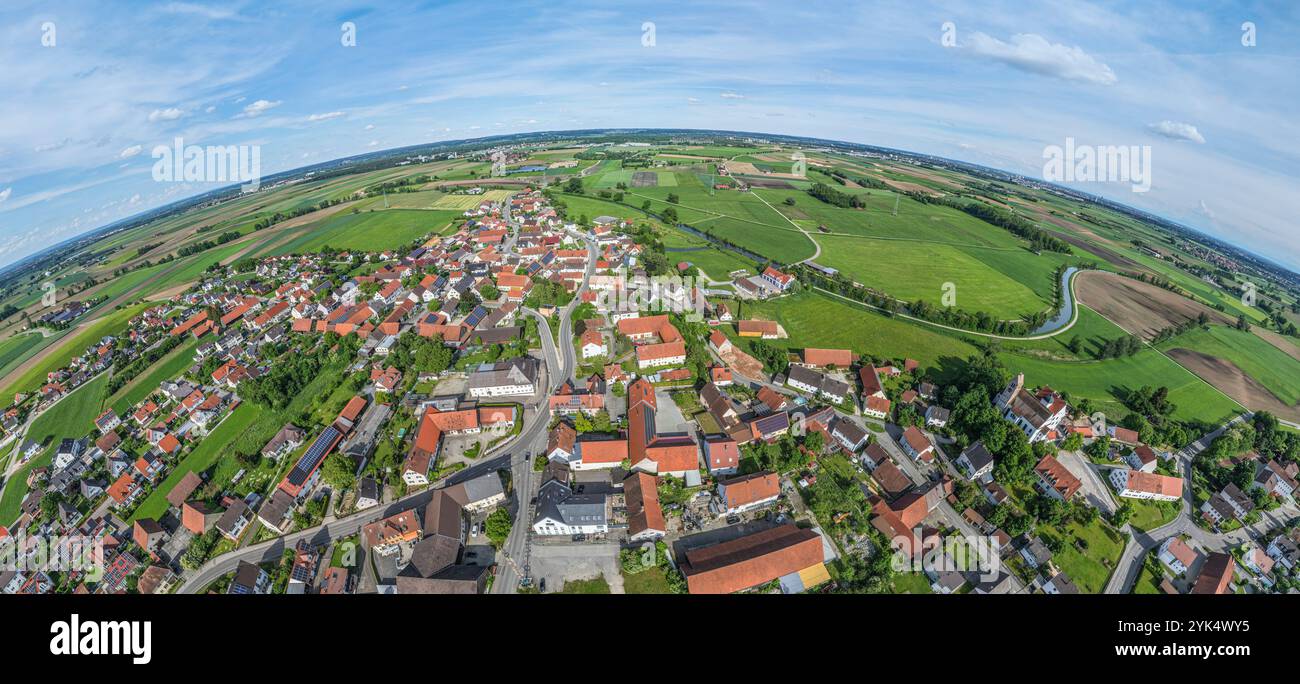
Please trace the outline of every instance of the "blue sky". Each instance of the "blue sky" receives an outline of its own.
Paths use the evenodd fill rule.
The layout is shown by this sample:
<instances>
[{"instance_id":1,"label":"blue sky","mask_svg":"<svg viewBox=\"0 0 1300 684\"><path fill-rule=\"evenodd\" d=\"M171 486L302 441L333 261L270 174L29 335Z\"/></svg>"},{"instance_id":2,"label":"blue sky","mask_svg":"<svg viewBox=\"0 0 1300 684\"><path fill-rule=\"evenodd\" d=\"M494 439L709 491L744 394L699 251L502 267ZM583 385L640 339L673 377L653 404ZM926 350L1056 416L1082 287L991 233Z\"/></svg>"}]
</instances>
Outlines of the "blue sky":
<instances>
[{"instance_id":1,"label":"blue sky","mask_svg":"<svg viewBox=\"0 0 1300 684\"><path fill-rule=\"evenodd\" d=\"M717 128L812 136L909 149L1040 177L1045 147L1073 138L1081 145L1150 145L1152 190L1138 195L1125 182L1074 185L1185 223L1300 269L1300 149L1299 11L1296 3L1202 3L846 2L589 3L385 2L369 5L321 0L174 2L6 0L0 18L0 265L115 220L215 187L153 181L151 149L181 136L190 145L261 145L263 175L353 154L426 142L516 132L601 127ZM357 44L346 48L340 42L342 22L355 23ZM1255 25L1255 46L1242 45L1242 23ZM654 46L643 45L644 23L654 23ZM952 22L956 45L944 46L944 23ZM54 47L41 45L52 22Z\"/></svg>"}]
</instances>

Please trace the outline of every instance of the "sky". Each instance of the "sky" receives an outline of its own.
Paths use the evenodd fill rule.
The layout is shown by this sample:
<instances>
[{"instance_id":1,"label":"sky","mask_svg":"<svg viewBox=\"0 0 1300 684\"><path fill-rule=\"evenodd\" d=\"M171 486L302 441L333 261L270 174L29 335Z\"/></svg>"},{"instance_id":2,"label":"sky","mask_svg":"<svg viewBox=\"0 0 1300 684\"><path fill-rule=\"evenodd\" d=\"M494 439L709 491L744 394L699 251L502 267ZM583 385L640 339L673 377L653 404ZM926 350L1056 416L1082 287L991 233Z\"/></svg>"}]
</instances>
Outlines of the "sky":
<instances>
[{"instance_id":1,"label":"sky","mask_svg":"<svg viewBox=\"0 0 1300 684\"><path fill-rule=\"evenodd\" d=\"M414 144L531 131L633 127L708 128L818 137L922 152L1043 178L1045 150L1055 145L1149 147L1151 189L1135 193L1129 181L1063 183L1170 218L1300 270L1300 121L1300 3L1168 2L819 2L460 2L377 2L371 5L323 0L185 2L5 0L0 18L0 266L105 224L224 185L154 179L154 148L182 138L185 144L259 146L262 176L336 158Z\"/></svg>"}]
</instances>

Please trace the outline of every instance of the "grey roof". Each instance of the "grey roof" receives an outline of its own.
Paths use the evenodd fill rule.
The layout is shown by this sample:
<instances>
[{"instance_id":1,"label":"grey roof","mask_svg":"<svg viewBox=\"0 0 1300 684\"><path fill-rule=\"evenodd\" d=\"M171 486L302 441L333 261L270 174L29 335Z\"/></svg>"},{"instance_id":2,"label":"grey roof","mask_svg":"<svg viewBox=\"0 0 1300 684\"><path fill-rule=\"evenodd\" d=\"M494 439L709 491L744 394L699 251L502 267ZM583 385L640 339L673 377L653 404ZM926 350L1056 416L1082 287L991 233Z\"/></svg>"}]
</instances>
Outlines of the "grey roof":
<instances>
[{"instance_id":1,"label":"grey roof","mask_svg":"<svg viewBox=\"0 0 1300 684\"><path fill-rule=\"evenodd\" d=\"M455 498L461 506L466 506L498 496L504 495L504 488L501 481L501 477L494 471L447 488L447 493Z\"/></svg>"},{"instance_id":2,"label":"grey roof","mask_svg":"<svg viewBox=\"0 0 1300 684\"><path fill-rule=\"evenodd\" d=\"M993 462L993 457L981 441L977 441L968 447L962 454L971 465L975 471L979 471Z\"/></svg>"},{"instance_id":3,"label":"grey roof","mask_svg":"<svg viewBox=\"0 0 1300 684\"><path fill-rule=\"evenodd\" d=\"M423 538L413 546L410 562L400 574L409 576L430 577L439 571L456 562L460 554L460 544L458 538L452 538L440 535L434 535Z\"/></svg>"},{"instance_id":4,"label":"grey roof","mask_svg":"<svg viewBox=\"0 0 1300 684\"><path fill-rule=\"evenodd\" d=\"M973 592L979 594L1007 594L1012 592L1013 588L1013 584L1011 580L1011 575L1005 571L999 570L996 577L991 580L981 580L975 584Z\"/></svg>"},{"instance_id":5,"label":"grey roof","mask_svg":"<svg viewBox=\"0 0 1300 684\"><path fill-rule=\"evenodd\" d=\"M535 385L538 375L539 364L538 360L532 357L522 357L492 364L485 364L471 374L467 386L472 389L507 386L515 386L525 384Z\"/></svg>"},{"instance_id":6,"label":"grey roof","mask_svg":"<svg viewBox=\"0 0 1300 684\"><path fill-rule=\"evenodd\" d=\"M595 525L604 524L606 520L606 493L575 494L570 487L558 480L551 480L543 484L538 494L535 521L549 518L561 521L568 525Z\"/></svg>"},{"instance_id":7,"label":"grey roof","mask_svg":"<svg viewBox=\"0 0 1300 684\"><path fill-rule=\"evenodd\" d=\"M1055 587L1060 594L1079 594L1080 590L1066 573L1062 571L1048 581Z\"/></svg>"},{"instance_id":8,"label":"grey roof","mask_svg":"<svg viewBox=\"0 0 1300 684\"><path fill-rule=\"evenodd\" d=\"M240 518L246 515L248 508L247 504L241 499L235 501L223 514L216 524L218 530L228 533L232 533L236 523Z\"/></svg>"},{"instance_id":9,"label":"grey roof","mask_svg":"<svg viewBox=\"0 0 1300 684\"><path fill-rule=\"evenodd\" d=\"M365 477L358 480L358 494L360 498L365 498L377 501L379 500L379 486L377 480L372 477Z\"/></svg>"},{"instance_id":10,"label":"grey roof","mask_svg":"<svg viewBox=\"0 0 1300 684\"><path fill-rule=\"evenodd\" d=\"M852 421L841 417L837 417L832 428L832 433L838 433L847 440L853 443L858 443L868 436L866 431L861 427Z\"/></svg>"}]
</instances>

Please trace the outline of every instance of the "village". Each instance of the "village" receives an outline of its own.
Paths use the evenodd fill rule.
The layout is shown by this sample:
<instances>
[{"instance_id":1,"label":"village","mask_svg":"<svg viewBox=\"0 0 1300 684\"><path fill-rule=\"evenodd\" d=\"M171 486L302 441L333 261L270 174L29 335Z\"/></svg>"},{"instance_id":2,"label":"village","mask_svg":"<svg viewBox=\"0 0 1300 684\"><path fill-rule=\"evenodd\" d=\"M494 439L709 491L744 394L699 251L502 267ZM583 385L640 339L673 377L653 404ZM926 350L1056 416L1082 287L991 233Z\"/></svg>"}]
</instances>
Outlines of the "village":
<instances>
[{"instance_id":1,"label":"village","mask_svg":"<svg viewBox=\"0 0 1300 684\"><path fill-rule=\"evenodd\" d=\"M242 260L212 272L166 304L148 308L48 377L36 396L17 396L2 420L20 465L49 450L50 462L27 473L18 521L0 531L0 543L66 545L69 538L94 540L95 570L6 570L0 577L2 593L524 593L574 590L671 593L812 592L881 587L931 593L1099 593L1145 581L1165 593L1292 592L1300 534L1282 513L1295 514L1296 466L1251 451L1227 464L1244 474L1194 506L1191 463L1219 438L1231 438L1242 418L1174 453L1143 443L1138 430L1097 419L1049 387L1030 387L1016 370L989 366L956 386L941 387L911 358L874 358L844 349L778 347L787 332L778 321L740 317L747 301L778 300L802 288L797 275L772 265L724 284L695 282L689 261L673 263L633 220L607 216L579 222L539 189L485 195L459 226L396 252L327 251ZM52 444L20 439L24 425L113 368L148 380L147 368L176 354L185 365L138 392L140 399L97 416L93 434ZM1118 532L1143 515L1160 520L1132 538ZM1118 562L1092 557L1103 545L1122 550Z\"/></svg>"}]
</instances>

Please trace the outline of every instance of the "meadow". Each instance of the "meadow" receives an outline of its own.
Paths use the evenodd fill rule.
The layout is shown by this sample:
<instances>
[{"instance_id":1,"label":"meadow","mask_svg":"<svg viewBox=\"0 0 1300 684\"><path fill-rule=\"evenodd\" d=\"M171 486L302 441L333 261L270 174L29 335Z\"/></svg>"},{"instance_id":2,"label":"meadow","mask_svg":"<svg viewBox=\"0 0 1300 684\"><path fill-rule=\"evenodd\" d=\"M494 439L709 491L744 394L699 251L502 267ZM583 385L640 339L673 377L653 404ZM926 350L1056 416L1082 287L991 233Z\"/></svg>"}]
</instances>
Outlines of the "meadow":
<instances>
[{"instance_id":1,"label":"meadow","mask_svg":"<svg viewBox=\"0 0 1300 684\"><path fill-rule=\"evenodd\" d=\"M341 213L305 227L298 237L280 245L271 251L273 255L306 253L317 251L327 246L338 250L378 250L399 248L432 232L439 231L461 215L461 211L390 209L351 213Z\"/></svg>"},{"instance_id":2,"label":"meadow","mask_svg":"<svg viewBox=\"0 0 1300 684\"><path fill-rule=\"evenodd\" d=\"M33 421L25 439L41 442L47 448L17 470L7 482L0 503L0 524L9 525L19 516L21 502L29 491L26 480L28 474L34 467L49 466L60 441L65 438L80 438L88 436L94 428L94 419L99 415L102 396L109 376L102 374L81 386Z\"/></svg>"},{"instance_id":3,"label":"meadow","mask_svg":"<svg viewBox=\"0 0 1300 684\"><path fill-rule=\"evenodd\" d=\"M1208 330L1198 327L1158 346L1163 350L1183 348L1199 352L1230 361L1247 374L1251 376L1282 401L1290 405L1300 404L1300 362L1254 334L1225 326L1213 325Z\"/></svg>"}]
</instances>

